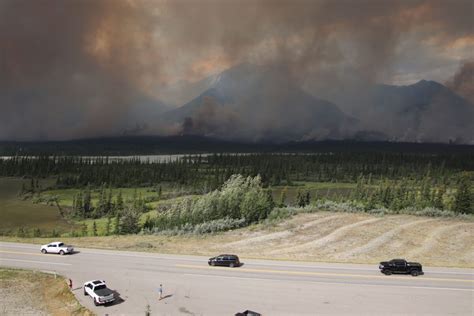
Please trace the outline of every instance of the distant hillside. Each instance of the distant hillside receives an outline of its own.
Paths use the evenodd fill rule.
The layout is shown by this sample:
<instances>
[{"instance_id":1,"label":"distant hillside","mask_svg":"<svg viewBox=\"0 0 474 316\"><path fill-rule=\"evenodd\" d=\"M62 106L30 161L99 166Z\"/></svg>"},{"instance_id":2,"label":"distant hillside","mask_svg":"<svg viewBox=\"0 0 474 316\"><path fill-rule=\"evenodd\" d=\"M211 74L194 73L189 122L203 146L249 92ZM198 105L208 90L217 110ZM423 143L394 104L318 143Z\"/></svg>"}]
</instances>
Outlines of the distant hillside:
<instances>
[{"instance_id":1,"label":"distant hillside","mask_svg":"<svg viewBox=\"0 0 474 316\"><path fill-rule=\"evenodd\" d=\"M353 136L357 139L368 140L383 140L413 142L450 142L474 144L474 105L438 82L422 80L414 84L405 86L377 85L365 90L352 90L348 92L342 91L339 96L335 97L341 107L359 119L359 131Z\"/></svg>"},{"instance_id":2,"label":"distant hillside","mask_svg":"<svg viewBox=\"0 0 474 316\"><path fill-rule=\"evenodd\" d=\"M400 141L439 141L446 142L453 141L467 143L474 141L474 105L470 104L467 100L456 94L446 87L436 82L422 80L415 84L401 87L393 86L378 86L371 96L371 114L380 118L377 129L388 134L390 138ZM385 118L382 123L382 117Z\"/></svg>"},{"instance_id":3,"label":"distant hillside","mask_svg":"<svg viewBox=\"0 0 474 316\"><path fill-rule=\"evenodd\" d=\"M361 85L361 89L344 89L334 94L331 102L305 92L287 74L283 68L242 64L203 80L193 87L193 94L197 93L196 87L208 88L191 101L164 114L162 119L181 127L181 134L197 135L244 141L274 141L279 142L313 140L342 139L353 139L365 141L434 142L474 144L474 105L448 88L436 82L423 80L409 86L378 85L369 87Z\"/></svg>"},{"instance_id":4,"label":"distant hillside","mask_svg":"<svg viewBox=\"0 0 474 316\"><path fill-rule=\"evenodd\" d=\"M344 114L335 104L312 96L301 89L286 75L284 70L273 67L264 67L247 64L243 64L227 70L216 77L211 87L196 98L179 108L165 114L165 120L182 124L182 130L184 134L190 134L241 140L242 141L257 141L268 140L282 142L296 140L304 140L341 139L349 137L356 124L356 120Z\"/></svg>"}]
</instances>

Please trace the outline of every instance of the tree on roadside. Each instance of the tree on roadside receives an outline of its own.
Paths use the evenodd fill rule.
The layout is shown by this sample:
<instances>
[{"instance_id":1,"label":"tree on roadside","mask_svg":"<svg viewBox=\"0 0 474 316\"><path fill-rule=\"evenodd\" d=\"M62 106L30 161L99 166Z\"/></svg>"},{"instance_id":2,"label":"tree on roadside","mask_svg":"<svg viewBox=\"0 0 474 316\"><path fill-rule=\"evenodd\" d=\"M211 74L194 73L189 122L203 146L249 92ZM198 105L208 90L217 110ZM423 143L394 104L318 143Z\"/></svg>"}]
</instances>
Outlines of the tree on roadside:
<instances>
[{"instance_id":1,"label":"tree on roadside","mask_svg":"<svg viewBox=\"0 0 474 316\"><path fill-rule=\"evenodd\" d=\"M446 192L446 187L443 185L437 190L434 198L433 205L436 208L441 210L445 209L444 200L444 195Z\"/></svg>"},{"instance_id":2,"label":"tree on roadside","mask_svg":"<svg viewBox=\"0 0 474 316\"><path fill-rule=\"evenodd\" d=\"M111 223L111 219L110 215L106 217L108 218L107 219L105 229L105 236L109 236L110 235Z\"/></svg>"},{"instance_id":3,"label":"tree on roadside","mask_svg":"<svg viewBox=\"0 0 474 316\"><path fill-rule=\"evenodd\" d=\"M41 237L41 230L39 228L35 228L37 229L34 229L33 233L33 237Z\"/></svg>"},{"instance_id":4,"label":"tree on roadside","mask_svg":"<svg viewBox=\"0 0 474 316\"><path fill-rule=\"evenodd\" d=\"M81 229L81 235L83 236L87 236L88 234L88 228L86 224L87 223L83 223Z\"/></svg>"},{"instance_id":5,"label":"tree on roadside","mask_svg":"<svg viewBox=\"0 0 474 316\"><path fill-rule=\"evenodd\" d=\"M311 195L309 190L307 190L305 194L305 205L310 205L311 201Z\"/></svg>"},{"instance_id":6,"label":"tree on roadside","mask_svg":"<svg viewBox=\"0 0 474 316\"><path fill-rule=\"evenodd\" d=\"M311 198L310 193L308 190L304 191L298 190L297 195L296 202L299 207L305 207L305 206L310 204L310 200Z\"/></svg>"},{"instance_id":7,"label":"tree on roadside","mask_svg":"<svg viewBox=\"0 0 474 316\"><path fill-rule=\"evenodd\" d=\"M124 203L122 195L122 191L120 189L116 199L115 208L115 213L121 213L119 212L123 211L124 205Z\"/></svg>"},{"instance_id":8,"label":"tree on roadside","mask_svg":"<svg viewBox=\"0 0 474 316\"><path fill-rule=\"evenodd\" d=\"M93 236L97 236L97 228L96 221L93 221L92 230L92 234Z\"/></svg>"},{"instance_id":9,"label":"tree on roadside","mask_svg":"<svg viewBox=\"0 0 474 316\"><path fill-rule=\"evenodd\" d=\"M90 185L87 185L87 187L84 194L83 202L84 218L88 218L92 210L91 191Z\"/></svg>"},{"instance_id":10,"label":"tree on roadside","mask_svg":"<svg viewBox=\"0 0 474 316\"><path fill-rule=\"evenodd\" d=\"M74 211L74 216L84 219L85 217L84 209L84 205L83 203L84 199L82 190L80 190L77 195L75 200L76 200Z\"/></svg>"},{"instance_id":11,"label":"tree on roadside","mask_svg":"<svg viewBox=\"0 0 474 316\"><path fill-rule=\"evenodd\" d=\"M126 234L135 234L139 232L140 230L139 220L140 218L140 213L139 211L132 207L126 207L124 211L123 212L121 220L121 233Z\"/></svg>"},{"instance_id":12,"label":"tree on roadside","mask_svg":"<svg viewBox=\"0 0 474 316\"><path fill-rule=\"evenodd\" d=\"M454 202L453 211L457 213L474 213L474 206L472 194L470 185L469 180L465 174L460 180L457 189L455 196Z\"/></svg>"},{"instance_id":13,"label":"tree on roadside","mask_svg":"<svg viewBox=\"0 0 474 316\"><path fill-rule=\"evenodd\" d=\"M287 191L287 187L283 188L280 194L279 205L279 207L285 207L286 205L286 199Z\"/></svg>"},{"instance_id":14,"label":"tree on roadside","mask_svg":"<svg viewBox=\"0 0 474 316\"><path fill-rule=\"evenodd\" d=\"M114 219L114 229L113 234L115 235L119 235L121 232L121 227L120 223L121 217L121 210L119 213L117 210L117 212Z\"/></svg>"}]
</instances>

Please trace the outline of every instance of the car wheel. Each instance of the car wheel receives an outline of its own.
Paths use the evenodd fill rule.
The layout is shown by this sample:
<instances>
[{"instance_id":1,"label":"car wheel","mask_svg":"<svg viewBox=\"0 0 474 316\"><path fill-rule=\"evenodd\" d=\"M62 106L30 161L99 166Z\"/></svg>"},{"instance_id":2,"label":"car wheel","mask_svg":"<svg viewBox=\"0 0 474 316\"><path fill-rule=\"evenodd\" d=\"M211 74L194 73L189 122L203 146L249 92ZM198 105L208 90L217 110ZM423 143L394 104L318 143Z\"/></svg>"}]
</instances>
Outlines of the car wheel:
<instances>
[{"instance_id":1,"label":"car wheel","mask_svg":"<svg viewBox=\"0 0 474 316\"><path fill-rule=\"evenodd\" d=\"M386 275L390 275L393 273L389 270L386 270L382 272Z\"/></svg>"},{"instance_id":2,"label":"car wheel","mask_svg":"<svg viewBox=\"0 0 474 316\"><path fill-rule=\"evenodd\" d=\"M88 296L87 292L84 290L84 296Z\"/></svg>"},{"instance_id":3,"label":"car wheel","mask_svg":"<svg viewBox=\"0 0 474 316\"><path fill-rule=\"evenodd\" d=\"M44 255L45 254L47 253L46 249L42 249L41 251Z\"/></svg>"},{"instance_id":4,"label":"car wheel","mask_svg":"<svg viewBox=\"0 0 474 316\"><path fill-rule=\"evenodd\" d=\"M215 266L217 264L215 262L211 262L211 266Z\"/></svg>"},{"instance_id":5,"label":"car wheel","mask_svg":"<svg viewBox=\"0 0 474 316\"><path fill-rule=\"evenodd\" d=\"M94 305L97 306L100 304L94 299Z\"/></svg>"},{"instance_id":6,"label":"car wheel","mask_svg":"<svg viewBox=\"0 0 474 316\"><path fill-rule=\"evenodd\" d=\"M62 249L59 253L60 255L64 255L65 253Z\"/></svg>"},{"instance_id":7,"label":"car wheel","mask_svg":"<svg viewBox=\"0 0 474 316\"><path fill-rule=\"evenodd\" d=\"M234 268L235 267L234 263L230 263L229 267L232 268Z\"/></svg>"},{"instance_id":8,"label":"car wheel","mask_svg":"<svg viewBox=\"0 0 474 316\"><path fill-rule=\"evenodd\" d=\"M414 277L419 275L418 271L414 270L415 271L411 271L411 275L414 276Z\"/></svg>"}]
</instances>

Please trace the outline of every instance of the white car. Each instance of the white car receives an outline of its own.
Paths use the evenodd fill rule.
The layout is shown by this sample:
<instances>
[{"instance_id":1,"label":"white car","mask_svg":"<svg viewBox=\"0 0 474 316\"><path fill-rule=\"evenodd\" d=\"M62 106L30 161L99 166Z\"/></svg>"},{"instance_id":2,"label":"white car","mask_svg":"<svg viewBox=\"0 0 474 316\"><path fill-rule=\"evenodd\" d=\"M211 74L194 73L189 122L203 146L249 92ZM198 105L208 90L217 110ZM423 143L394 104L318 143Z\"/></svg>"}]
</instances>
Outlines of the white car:
<instances>
[{"instance_id":1,"label":"white car","mask_svg":"<svg viewBox=\"0 0 474 316\"><path fill-rule=\"evenodd\" d=\"M113 302L115 299L115 295L113 291L108 288L103 280L92 280L84 283L84 296L90 296L93 300L96 306L100 305L104 305Z\"/></svg>"},{"instance_id":2,"label":"white car","mask_svg":"<svg viewBox=\"0 0 474 316\"><path fill-rule=\"evenodd\" d=\"M52 242L52 243L44 245L41 246L41 251L43 254L50 253L54 253L62 255L67 254L73 253L75 249L71 246L66 245L62 242Z\"/></svg>"}]
</instances>

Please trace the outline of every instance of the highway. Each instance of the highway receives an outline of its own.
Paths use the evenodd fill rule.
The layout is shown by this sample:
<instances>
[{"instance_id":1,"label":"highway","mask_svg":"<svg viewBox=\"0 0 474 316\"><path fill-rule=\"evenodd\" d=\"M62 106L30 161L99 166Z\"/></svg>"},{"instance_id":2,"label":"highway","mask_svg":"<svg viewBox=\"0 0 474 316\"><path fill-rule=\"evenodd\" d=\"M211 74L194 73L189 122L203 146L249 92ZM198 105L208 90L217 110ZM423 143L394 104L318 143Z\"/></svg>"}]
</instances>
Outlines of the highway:
<instances>
[{"instance_id":1,"label":"highway","mask_svg":"<svg viewBox=\"0 0 474 316\"><path fill-rule=\"evenodd\" d=\"M51 254L41 255L39 245L0 242L0 266L13 267L55 272L73 280L74 293L82 304L99 315L144 315L148 304L152 315L231 315L249 309L265 315L474 315L474 269L434 268L424 267L425 275L416 277L405 275L383 276L375 265L336 264L261 260L241 258L244 265L238 268L208 267L206 257L157 254L79 248L75 254L62 256ZM90 298L84 296L81 286L84 282L93 279L104 279L122 298L114 305L96 307ZM159 302L156 289L162 284L165 298Z\"/></svg>"}]
</instances>

